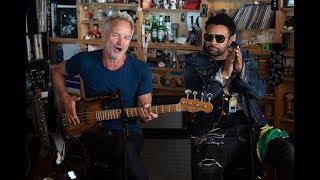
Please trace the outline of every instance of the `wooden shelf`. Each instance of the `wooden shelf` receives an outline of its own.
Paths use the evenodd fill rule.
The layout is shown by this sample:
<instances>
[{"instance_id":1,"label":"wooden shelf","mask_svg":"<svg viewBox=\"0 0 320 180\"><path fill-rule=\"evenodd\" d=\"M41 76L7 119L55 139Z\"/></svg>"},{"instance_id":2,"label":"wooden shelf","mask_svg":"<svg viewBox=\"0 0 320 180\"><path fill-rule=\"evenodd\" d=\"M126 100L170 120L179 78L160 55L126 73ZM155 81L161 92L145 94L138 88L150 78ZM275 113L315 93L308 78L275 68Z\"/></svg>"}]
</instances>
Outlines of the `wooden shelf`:
<instances>
[{"instance_id":1,"label":"wooden shelf","mask_svg":"<svg viewBox=\"0 0 320 180\"><path fill-rule=\"evenodd\" d=\"M243 29L240 31L256 31L260 32L261 31L274 31L277 29L273 28L269 28L267 29Z\"/></svg>"},{"instance_id":2,"label":"wooden shelf","mask_svg":"<svg viewBox=\"0 0 320 180\"><path fill-rule=\"evenodd\" d=\"M104 24L105 21L101 20L82 20L81 23L84 24Z\"/></svg>"},{"instance_id":3,"label":"wooden shelf","mask_svg":"<svg viewBox=\"0 0 320 180\"><path fill-rule=\"evenodd\" d=\"M95 24L104 25L105 21L103 20L82 20L81 23L83 24L87 24L91 25ZM136 28L136 23L134 26L135 30Z\"/></svg>"},{"instance_id":4,"label":"wooden shelf","mask_svg":"<svg viewBox=\"0 0 320 180\"><path fill-rule=\"evenodd\" d=\"M286 81L290 82L294 82L294 78L292 77L284 77L283 80Z\"/></svg>"},{"instance_id":5,"label":"wooden shelf","mask_svg":"<svg viewBox=\"0 0 320 180\"><path fill-rule=\"evenodd\" d=\"M98 6L104 6L119 7L137 7L137 4L129 3L103 3L93 2L89 4L91 5ZM86 6L90 5L86 3L78 3L81 5L88 5Z\"/></svg>"},{"instance_id":6,"label":"wooden shelf","mask_svg":"<svg viewBox=\"0 0 320 180\"><path fill-rule=\"evenodd\" d=\"M155 67L151 67L152 70L158 71L162 71L177 72L183 72L183 69L179 68L165 68Z\"/></svg>"},{"instance_id":7,"label":"wooden shelf","mask_svg":"<svg viewBox=\"0 0 320 180\"><path fill-rule=\"evenodd\" d=\"M89 40L83 39L78 41L80 42L78 43L86 44L90 44L103 45L104 43L102 39L93 39ZM130 46L133 47L138 47L138 43L136 42L130 42Z\"/></svg>"},{"instance_id":8,"label":"wooden shelf","mask_svg":"<svg viewBox=\"0 0 320 180\"><path fill-rule=\"evenodd\" d=\"M294 16L294 7L290 8L282 8L281 10L285 12L286 14L286 16Z\"/></svg>"},{"instance_id":9,"label":"wooden shelf","mask_svg":"<svg viewBox=\"0 0 320 180\"><path fill-rule=\"evenodd\" d=\"M292 34L294 33L294 29L290 30L290 31L286 29L282 29L281 32L283 34L287 33Z\"/></svg>"},{"instance_id":10,"label":"wooden shelf","mask_svg":"<svg viewBox=\"0 0 320 180\"><path fill-rule=\"evenodd\" d=\"M261 98L263 99L270 100L274 100L274 96L267 95L263 97Z\"/></svg>"},{"instance_id":11,"label":"wooden shelf","mask_svg":"<svg viewBox=\"0 0 320 180\"><path fill-rule=\"evenodd\" d=\"M191 12L200 12L200 10L196 9L198 10L188 9L177 9L175 10L169 9L157 8L159 9L155 8L145 8L141 11L146 12L150 12L148 11L157 12L161 12L161 13L163 12L168 13L173 12L171 13L176 13Z\"/></svg>"},{"instance_id":12,"label":"wooden shelf","mask_svg":"<svg viewBox=\"0 0 320 180\"><path fill-rule=\"evenodd\" d=\"M283 57L290 58L294 58L294 50L292 49L288 49L290 50L285 51L283 55L285 56Z\"/></svg>"},{"instance_id":13,"label":"wooden shelf","mask_svg":"<svg viewBox=\"0 0 320 180\"><path fill-rule=\"evenodd\" d=\"M100 39L91 39L89 40L83 39L78 41L80 42L78 43L89 44L103 45L103 41Z\"/></svg>"},{"instance_id":14,"label":"wooden shelf","mask_svg":"<svg viewBox=\"0 0 320 180\"><path fill-rule=\"evenodd\" d=\"M251 54L260 55L271 55L271 52L273 51L269 50L263 50L255 48L245 47L245 49L247 49Z\"/></svg>"},{"instance_id":15,"label":"wooden shelf","mask_svg":"<svg viewBox=\"0 0 320 180\"><path fill-rule=\"evenodd\" d=\"M155 84L153 84L153 88L156 89L165 90L180 91L184 92L185 91L185 87L174 87L166 86Z\"/></svg>"},{"instance_id":16,"label":"wooden shelf","mask_svg":"<svg viewBox=\"0 0 320 180\"><path fill-rule=\"evenodd\" d=\"M294 123L294 119L289 118L285 117L282 117L280 120L280 122L287 122Z\"/></svg>"},{"instance_id":17,"label":"wooden shelf","mask_svg":"<svg viewBox=\"0 0 320 180\"><path fill-rule=\"evenodd\" d=\"M193 46L188 44L182 45L184 44L168 43L161 43L163 44L157 43L153 43L151 42L149 46L149 48L156 49L161 49L178 50L195 51L201 51L202 49L202 47L197 46Z\"/></svg>"},{"instance_id":18,"label":"wooden shelf","mask_svg":"<svg viewBox=\"0 0 320 180\"><path fill-rule=\"evenodd\" d=\"M76 38L66 38L54 37L50 37L49 40L50 42L61 43L77 43L78 39Z\"/></svg>"}]
</instances>

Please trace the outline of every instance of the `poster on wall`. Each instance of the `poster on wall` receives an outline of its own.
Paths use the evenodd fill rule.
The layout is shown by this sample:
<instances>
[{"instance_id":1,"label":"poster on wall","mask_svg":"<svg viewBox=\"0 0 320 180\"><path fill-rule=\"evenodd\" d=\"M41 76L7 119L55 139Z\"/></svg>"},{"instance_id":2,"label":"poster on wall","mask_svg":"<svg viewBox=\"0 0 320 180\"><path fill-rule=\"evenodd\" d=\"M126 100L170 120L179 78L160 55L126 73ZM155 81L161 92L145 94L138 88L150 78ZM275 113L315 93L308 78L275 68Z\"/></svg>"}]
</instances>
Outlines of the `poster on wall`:
<instances>
[{"instance_id":1,"label":"poster on wall","mask_svg":"<svg viewBox=\"0 0 320 180\"><path fill-rule=\"evenodd\" d=\"M56 30L56 35L61 37L70 38L77 38L77 25L76 6L74 5L57 5L56 12L57 12L58 20L57 27L55 28Z\"/></svg>"}]
</instances>

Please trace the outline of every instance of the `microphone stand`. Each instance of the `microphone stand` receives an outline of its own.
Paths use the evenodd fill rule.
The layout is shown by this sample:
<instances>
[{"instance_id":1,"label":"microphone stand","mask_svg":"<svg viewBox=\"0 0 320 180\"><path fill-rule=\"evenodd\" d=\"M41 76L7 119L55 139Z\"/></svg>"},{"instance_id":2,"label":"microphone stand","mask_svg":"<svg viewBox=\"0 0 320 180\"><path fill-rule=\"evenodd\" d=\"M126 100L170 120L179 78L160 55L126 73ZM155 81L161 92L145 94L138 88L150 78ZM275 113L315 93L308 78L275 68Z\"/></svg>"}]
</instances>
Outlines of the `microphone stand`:
<instances>
[{"instance_id":1,"label":"microphone stand","mask_svg":"<svg viewBox=\"0 0 320 180\"><path fill-rule=\"evenodd\" d=\"M119 101L121 112L120 116L122 120L123 134L123 158L124 158L123 162L123 166L122 166L124 174L123 179L126 180L127 180L127 151L126 153L127 148L127 144L128 128L128 117L124 109L124 107L122 101L121 94L119 89L117 89L118 98L120 102Z\"/></svg>"}]
</instances>

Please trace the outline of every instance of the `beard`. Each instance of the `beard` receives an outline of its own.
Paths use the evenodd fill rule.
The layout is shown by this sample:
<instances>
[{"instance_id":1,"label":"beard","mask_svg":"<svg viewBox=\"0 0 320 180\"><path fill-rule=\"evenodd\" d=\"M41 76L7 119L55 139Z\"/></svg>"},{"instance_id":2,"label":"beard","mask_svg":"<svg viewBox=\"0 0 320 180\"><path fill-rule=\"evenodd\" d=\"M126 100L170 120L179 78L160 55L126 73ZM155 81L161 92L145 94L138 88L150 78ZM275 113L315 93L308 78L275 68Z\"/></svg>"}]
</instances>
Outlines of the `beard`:
<instances>
[{"instance_id":1,"label":"beard","mask_svg":"<svg viewBox=\"0 0 320 180\"><path fill-rule=\"evenodd\" d=\"M210 51L210 54L214 57L215 57L223 55L224 52L223 52L220 50L216 51Z\"/></svg>"},{"instance_id":2,"label":"beard","mask_svg":"<svg viewBox=\"0 0 320 180\"><path fill-rule=\"evenodd\" d=\"M219 57L223 56L228 49L226 48L228 47L216 47L211 45L207 45L206 47L208 51L212 57Z\"/></svg>"},{"instance_id":3,"label":"beard","mask_svg":"<svg viewBox=\"0 0 320 180\"><path fill-rule=\"evenodd\" d=\"M212 47L208 47L208 49L210 53L213 57L220 56L224 54L224 50L223 52L221 49L214 47L210 46Z\"/></svg>"},{"instance_id":4,"label":"beard","mask_svg":"<svg viewBox=\"0 0 320 180\"><path fill-rule=\"evenodd\" d=\"M111 60L111 61L115 61L119 59L123 54L122 53L118 53L112 52L112 49L110 48L106 48L108 47L104 48L104 50L105 54L109 57L107 58Z\"/></svg>"}]
</instances>

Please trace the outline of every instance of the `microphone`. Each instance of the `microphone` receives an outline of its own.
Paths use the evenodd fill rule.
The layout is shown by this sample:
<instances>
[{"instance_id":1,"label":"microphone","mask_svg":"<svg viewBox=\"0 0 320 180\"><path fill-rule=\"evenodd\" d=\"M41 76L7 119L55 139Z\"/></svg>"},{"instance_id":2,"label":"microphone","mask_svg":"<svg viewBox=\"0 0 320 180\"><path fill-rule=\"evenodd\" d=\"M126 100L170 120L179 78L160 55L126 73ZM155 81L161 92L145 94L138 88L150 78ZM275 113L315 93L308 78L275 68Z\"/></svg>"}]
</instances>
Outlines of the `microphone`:
<instances>
[{"instance_id":1,"label":"microphone","mask_svg":"<svg viewBox=\"0 0 320 180\"><path fill-rule=\"evenodd\" d=\"M237 44L235 41L231 41L233 42L229 45L229 48L234 49L238 46L238 42Z\"/></svg>"},{"instance_id":2,"label":"microphone","mask_svg":"<svg viewBox=\"0 0 320 180\"><path fill-rule=\"evenodd\" d=\"M235 49L238 45L239 44L234 41L233 40L229 46L229 48L230 48L232 53L235 53ZM237 72L234 68L232 72L234 75L234 73L238 73ZM235 57L236 59L236 54ZM235 61L234 62L235 64Z\"/></svg>"}]
</instances>

